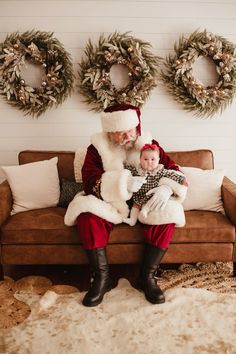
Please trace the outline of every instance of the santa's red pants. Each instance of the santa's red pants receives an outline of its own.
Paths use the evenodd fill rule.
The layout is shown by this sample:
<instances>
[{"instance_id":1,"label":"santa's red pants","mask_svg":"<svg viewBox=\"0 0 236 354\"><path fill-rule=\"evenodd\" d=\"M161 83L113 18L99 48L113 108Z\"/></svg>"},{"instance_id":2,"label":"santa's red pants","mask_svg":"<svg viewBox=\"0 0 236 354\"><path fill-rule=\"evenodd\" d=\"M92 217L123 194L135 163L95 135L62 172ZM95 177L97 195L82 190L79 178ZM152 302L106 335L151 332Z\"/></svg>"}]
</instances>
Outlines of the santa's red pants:
<instances>
[{"instance_id":1,"label":"santa's red pants","mask_svg":"<svg viewBox=\"0 0 236 354\"><path fill-rule=\"evenodd\" d=\"M88 250L105 247L108 242L110 233L113 228L113 223L109 222L104 219L97 216L91 213L87 212L79 215L77 219L77 227L84 249ZM170 242L173 234L175 224L171 224L157 225L149 225L141 224L142 230L143 232L144 242L160 248L168 248Z\"/></svg>"}]
</instances>

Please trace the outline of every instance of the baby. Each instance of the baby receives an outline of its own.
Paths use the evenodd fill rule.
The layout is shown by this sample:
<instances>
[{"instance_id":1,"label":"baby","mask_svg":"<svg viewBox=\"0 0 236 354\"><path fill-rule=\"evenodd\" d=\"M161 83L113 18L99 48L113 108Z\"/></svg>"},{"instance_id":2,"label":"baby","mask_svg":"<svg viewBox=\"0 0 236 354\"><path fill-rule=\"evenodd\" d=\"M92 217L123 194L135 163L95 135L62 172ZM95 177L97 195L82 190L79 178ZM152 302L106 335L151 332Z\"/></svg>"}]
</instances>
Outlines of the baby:
<instances>
[{"instance_id":1,"label":"baby","mask_svg":"<svg viewBox=\"0 0 236 354\"><path fill-rule=\"evenodd\" d=\"M152 196L154 192L152 189L158 186L159 182L162 177L166 177L171 179L183 185L188 185L185 177L182 173L178 171L170 170L165 169L163 165L159 163L159 149L157 145L153 144L145 144L141 150L140 159L140 164L138 168L126 164L125 168L130 170L133 176L146 176L146 181L139 190L139 191L133 194L133 201L134 203L130 213L130 218L124 218L122 221L132 226L137 222L139 212L142 208L142 215L147 216L149 209L145 204ZM170 190L169 195L172 194L170 186L164 186ZM162 207L159 209L163 209Z\"/></svg>"}]
</instances>

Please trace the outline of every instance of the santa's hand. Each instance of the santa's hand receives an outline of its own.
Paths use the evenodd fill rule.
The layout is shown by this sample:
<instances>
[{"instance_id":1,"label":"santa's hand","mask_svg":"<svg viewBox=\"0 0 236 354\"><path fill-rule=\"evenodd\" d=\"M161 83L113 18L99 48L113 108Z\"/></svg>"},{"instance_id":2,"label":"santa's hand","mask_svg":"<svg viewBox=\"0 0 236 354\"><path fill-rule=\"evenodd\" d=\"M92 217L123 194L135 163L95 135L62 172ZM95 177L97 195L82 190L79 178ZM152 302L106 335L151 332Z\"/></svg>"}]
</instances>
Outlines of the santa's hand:
<instances>
[{"instance_id":1,"label":"santa's hand","mask_svg":"<svg viewBox=\"0 0 236 354\"><path fill-rule=\"evenodd\" d=\"M146 177L134 176L129 176L127 182L127 188L128 192L133 193L133 192L137 192L142 186L146 181Z\"/></svg>"},{"instance_id":2,"label":"santa's hand","mask_svg":"<svg viewBox=\"0 0 236 354\"><path fill-rule=\"evenodd\" d=\"M167 203L167 202L172 194L172 190L169 186L165 185L161 185L161 186L156 187L147 192L146 195L150 195L153 194L153 195L147 202L145 206L145 207L151 211L161 209L159 210L163 210L165 207Z\"/></svg>"}]
</instances>

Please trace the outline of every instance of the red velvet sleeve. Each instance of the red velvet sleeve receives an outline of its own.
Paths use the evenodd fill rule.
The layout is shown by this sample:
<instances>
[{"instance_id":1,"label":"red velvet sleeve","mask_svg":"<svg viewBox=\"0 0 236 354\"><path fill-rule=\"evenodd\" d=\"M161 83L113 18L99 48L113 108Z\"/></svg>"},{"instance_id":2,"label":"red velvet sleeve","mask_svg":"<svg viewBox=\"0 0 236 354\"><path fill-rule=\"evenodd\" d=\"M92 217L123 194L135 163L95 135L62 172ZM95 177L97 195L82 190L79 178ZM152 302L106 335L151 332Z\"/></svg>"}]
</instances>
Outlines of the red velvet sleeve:
<instances>
[{"instance_id":1,"label":"red velvet sleeve","mask_svg":"<svg viewBox=\"0 0 236 354\"><path fill-rule=\"evenodd\" d=\"M96 185L99 189L98 181L99 182L104 171L101 158L98 152L94 146L90 145L87 150L84 163L82 169L82 174L83 184L84 190L86 194L92 194L98 197L98 189L96 189ZM157 141L153 140L152 143L158 145L160 152L160 163L163 164L166 169L171 169L179 171L179 168L169 156L165 152L162 148Z\"/></svg>"},{"instance_id":2,"label":"red velvet sleeve","mask_svg":"<svg viewBox=\"0 0 236 354\"><path fill-rule=\"evenodd\" d=\"M96 196L98 196L98 194L94 189L97 184L98 188L99 188L98 182L99 182L104 171L101 158L98 152L94 146L90 145L87 150L87 151L82 169L82 177L84 190L86 194L92 194Z\"/></svg>"},{"instance_id":3,"label":"red velvet sleeve","mask_svg":"<svg viewBox=\"0 0 236 354\"><path fill-rule=\"evenodd\" d=\"M152 143L157 145L159 147L160 153L160 164L163 164L166 169L170 169L174 170L179 171L179 169L178 165L176 165L174 161L173 161L159 144L157 141L153 140Z\"/></svg>"}]
</instances>

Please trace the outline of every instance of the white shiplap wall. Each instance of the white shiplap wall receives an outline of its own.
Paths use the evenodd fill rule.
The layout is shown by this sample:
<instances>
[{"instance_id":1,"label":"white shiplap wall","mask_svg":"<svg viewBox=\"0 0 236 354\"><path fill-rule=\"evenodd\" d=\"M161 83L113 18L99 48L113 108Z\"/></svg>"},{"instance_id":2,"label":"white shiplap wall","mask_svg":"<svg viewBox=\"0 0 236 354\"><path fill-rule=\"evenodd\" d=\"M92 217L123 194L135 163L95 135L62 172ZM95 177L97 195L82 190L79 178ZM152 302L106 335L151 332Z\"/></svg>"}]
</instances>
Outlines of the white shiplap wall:
<instances>
[{"instance_id":1,"label":"white shiplap wall","mask_svg":"<svg viewBox=\"0 0 236 354\"><path fill-rule=\"evenodd\" d=\"M153 46L153 52L163 57L172 51L174 42L183 34L188 35L196 29L207 30L223 36L236 43L236 0L230 1L219 0L197 1L144 1L138 0L126 1L78 1L54 0L0 1L0 41L4 40L7 34L16 31L21 32L32 29L47 31L53 31L55 36L63 43L67 51L71 53L73 60L75 73L78 71L78 64L81 58L85 44L90 37L95 43L101 32L108 34L116 30L121 32L132 31L133 35L150 42ZM152 131L154 136L166 150L187 150L201 148L209 148L213 150L215 157L215 168L226 168L226 174L236 181L236 133L235 102L220 115L215 116L214 119L200 119L194 118L192 113L186 113L179 104L174 101L171 95L167 93L164 87L160 83L154 91L142 111L142 123L143 129ZM88 111L88 107L82 103L82 98L76 91L76 86L73 95L60 106L47 112L37 120L23 115L23 113L13 108L0 97L0 165L6 165L17 164L17 153L23 149L55 149L74 150L78 147L86 147L89 143L90 135L100 129L98 115ZM0 170L0 180L4 176Z\"/></svg>"}]
</instances>

